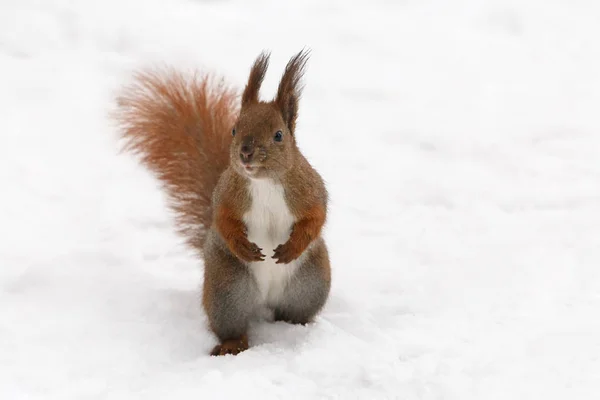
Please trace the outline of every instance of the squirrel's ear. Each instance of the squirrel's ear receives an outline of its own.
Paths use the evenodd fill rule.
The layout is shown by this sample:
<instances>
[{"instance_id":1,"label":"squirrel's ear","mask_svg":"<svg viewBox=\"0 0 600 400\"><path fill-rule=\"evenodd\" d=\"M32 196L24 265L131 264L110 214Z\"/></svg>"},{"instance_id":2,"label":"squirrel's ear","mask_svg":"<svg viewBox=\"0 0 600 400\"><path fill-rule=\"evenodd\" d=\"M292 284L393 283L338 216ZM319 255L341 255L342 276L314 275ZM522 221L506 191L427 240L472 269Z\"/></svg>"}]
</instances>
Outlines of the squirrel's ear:
<instances>
[{"instance_id":1,"label":"squirrel's ear","mask_svg":"<svg viewBox=\"0 0 600 400\"><path fill-rule=\"evenodd\" d=\"M242 95L242 106L252 102L258 102L258 96L260 88L265 76L268 67L270 55L268 52L263 51L257 58L252 66L247 84Z\"/></svg>"},{"instance_id":2,"label":"squirrel's ear","mask_svg":"<svg viewBox=\"0 0 600 400\"><path fill-rule=\"evenodd\" d=\"M302 50L289 60L278 87L277 95L275 102L282 114L285 122L292 136L295 130L296 120L298 113L298 105L302 90L301 82L304 72L306 63L309 57L309 51Z\"/></svg>"}]
</instances>

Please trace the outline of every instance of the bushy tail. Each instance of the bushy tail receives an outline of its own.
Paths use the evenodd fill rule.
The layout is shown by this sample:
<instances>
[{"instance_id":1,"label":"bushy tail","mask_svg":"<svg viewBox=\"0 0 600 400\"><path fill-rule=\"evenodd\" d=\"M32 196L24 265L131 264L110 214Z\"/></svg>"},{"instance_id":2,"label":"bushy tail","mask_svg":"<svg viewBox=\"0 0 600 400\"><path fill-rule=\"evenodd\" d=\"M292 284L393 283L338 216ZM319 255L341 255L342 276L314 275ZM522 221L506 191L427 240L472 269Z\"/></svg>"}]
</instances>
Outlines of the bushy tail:
<instances>
[{"instance_id":1,"label":"bushy tail","mask_svg":"<svg viewBox=\"0 0 600 400\"><path fill-rule=\"evenodd\" d=\"M200 253L206 230L212 222L211 197L220 175L226 169L229 159L230 133L238 111L236 92L228 87L223 80L207 75L187 77L171 69L158 70L147 70L136 73L132 83L124 88L117 99L117 107L114 116L125 144L124 149L140 156L142 165L150 169L158 178L167 194L171 209L175 211L178 229L191 247Z\"/></svg>"}]
</instances>

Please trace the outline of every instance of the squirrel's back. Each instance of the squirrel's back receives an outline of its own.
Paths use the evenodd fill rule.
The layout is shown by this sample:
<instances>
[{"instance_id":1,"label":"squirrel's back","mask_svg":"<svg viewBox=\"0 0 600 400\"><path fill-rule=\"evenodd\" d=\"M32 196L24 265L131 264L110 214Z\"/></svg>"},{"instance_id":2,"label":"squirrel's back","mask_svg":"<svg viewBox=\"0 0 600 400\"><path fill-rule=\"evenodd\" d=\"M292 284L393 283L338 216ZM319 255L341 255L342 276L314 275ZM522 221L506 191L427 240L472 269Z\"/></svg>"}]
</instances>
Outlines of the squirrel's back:
<instances>
[{"instance_id":1,"label":"squirrel's back","mask_svg":"<svg viewBox=\"0 0 600 400\"><path fill-rule=\"evenodd\" d=\"M227 86L223 80L208 74L200 76L187 76L170 69L140 71L135 74L132 83L124 88L118 97L115 118L125 143L125 149L139 155L141 163L156 175L167 194L171 209L176 213L178 229L190 246L200 253L206 230L211 226L212 216L211 198L220 176L229 164L230 131L238 112L236 92Z\"/></svg>"}]
</instances>

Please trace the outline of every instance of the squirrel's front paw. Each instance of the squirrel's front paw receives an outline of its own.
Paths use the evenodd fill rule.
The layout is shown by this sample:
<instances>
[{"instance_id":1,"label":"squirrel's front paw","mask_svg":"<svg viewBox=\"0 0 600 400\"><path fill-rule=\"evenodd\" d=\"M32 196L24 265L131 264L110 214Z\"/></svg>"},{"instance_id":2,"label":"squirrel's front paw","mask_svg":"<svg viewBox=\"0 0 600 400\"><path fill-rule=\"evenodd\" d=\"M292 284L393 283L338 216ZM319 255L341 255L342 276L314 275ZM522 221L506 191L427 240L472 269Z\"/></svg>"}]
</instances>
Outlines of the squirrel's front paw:
<instances>
[{"instance_id":1,"label":"squirrel's front paw","mask_svg":"<svg viewBox=\"0 0 600 400\"><path fill-rule=\"evenodd\" d=\"M234 242L232 248L233 253L239 258L247 262L251 262L264 261L265 256L262 252L262 249L258 247L255 243L253 243L244 238L243 239L239 239Z\"/></svg>"},{"instance_id":2,"label":"squirrel's front paw","mask_svg":"<svg viewBox=\"0 0 600 400\"><path fill-rule=\"evenodd\" d=\"M273 259L277 260L276 263L278 264L280 263L285 264L289 263L299 257L301 253L292 242L289 241L285 243L278 246L274 251Z\"/></svg>"}]
</instances>

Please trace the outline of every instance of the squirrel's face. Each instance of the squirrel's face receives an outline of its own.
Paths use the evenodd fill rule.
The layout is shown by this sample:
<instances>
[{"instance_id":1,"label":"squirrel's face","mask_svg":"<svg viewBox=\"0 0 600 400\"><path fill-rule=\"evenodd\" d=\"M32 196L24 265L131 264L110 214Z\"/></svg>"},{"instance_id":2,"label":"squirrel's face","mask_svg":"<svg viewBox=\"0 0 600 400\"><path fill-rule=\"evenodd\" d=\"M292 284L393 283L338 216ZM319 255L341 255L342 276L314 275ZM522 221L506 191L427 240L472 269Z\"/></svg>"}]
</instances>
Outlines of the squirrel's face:
<instances>
[{"instance_id":1,"label":"squirrel's face","mask_svg":"<svg viewBox=\"0 0 600 400\"><path fill-rule=\"evenodd\" d=\"M232 130L233 139L230 149L231 165L242 175L257 179L264 178L278 178L292 167L294 159L295 139L285 124L282 114L273 103L255 103L243 108L237 121Z\"/></svg>"}]
</instances>

